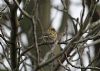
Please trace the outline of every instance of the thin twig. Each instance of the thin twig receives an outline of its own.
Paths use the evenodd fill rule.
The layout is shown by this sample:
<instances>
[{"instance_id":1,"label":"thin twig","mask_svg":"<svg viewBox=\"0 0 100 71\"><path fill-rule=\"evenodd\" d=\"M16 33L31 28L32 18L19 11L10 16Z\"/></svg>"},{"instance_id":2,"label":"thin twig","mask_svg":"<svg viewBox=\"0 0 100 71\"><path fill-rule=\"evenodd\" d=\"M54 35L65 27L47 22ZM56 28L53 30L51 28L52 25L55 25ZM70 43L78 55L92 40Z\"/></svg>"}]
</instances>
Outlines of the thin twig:
<instances>
[{"instance_id":1,"label":"thin twig","mask_svg":"<svg viewBox=\"0 0 100 71\"><path fill-rule=\"evenodd\" d=\"M8 0L4 0L6 4L10 7L11 5Z\"/></svg>"},{"instance_id":2,"label":"thin twig","mask_svg":"<svg viewBox=\"0 0 100 71\"><path fill-rule=\"evenodd\" d=\"M32 18L32 22L33 26L34 36L35 44L37 52L38 63L39 65L40 58L38 57L40 57L39 53L39 49L37 39L36 26L36 24L34 16Z\"/></svg>"},{"instance_id":3,"label":"thin twig","mask_svg":"<svg viewBox=\"0 0 100 71\"><path fill-rule=\"evenodd\" d=\"M85 2L86 1L82 0L82 4L83 8L81 17L80 24L81 25L80 28L82 28L83 23L83 19L85 11Z\"/></svg>"}]
</instances>

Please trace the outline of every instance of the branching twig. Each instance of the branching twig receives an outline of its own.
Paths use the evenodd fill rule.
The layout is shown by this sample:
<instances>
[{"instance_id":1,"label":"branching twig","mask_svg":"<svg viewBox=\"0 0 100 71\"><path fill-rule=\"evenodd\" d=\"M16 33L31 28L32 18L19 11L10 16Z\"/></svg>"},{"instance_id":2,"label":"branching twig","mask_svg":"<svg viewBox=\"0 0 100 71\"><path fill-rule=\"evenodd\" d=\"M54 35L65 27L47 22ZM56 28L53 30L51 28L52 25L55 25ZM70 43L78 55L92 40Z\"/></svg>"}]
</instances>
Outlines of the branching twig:
<instances>
[{"instance_id":1,"label":"branching twig","mask_svg":"<svg viewBox=\"0 0 100 71\"><path fill-rule=\"evenodd\" d=\"M66 59L68 63L69 64L73 67L79 69L91 69L96 70L100 70L100 68L98 67L88 67L90 66L86 67L76 66L69 62L68 58L67 60L67 56L66 54Z\"/></svg>"},{"instance_id":2,"label":"branching twig","mask_svg":"<svg viewBox=\"0 0 100 71\"><path fill-rule=\"evenodd\" d=\"M8 71L9 71L9 70L4 63L0 62L1 66L2 64L4 68Z\"/></svg>"},{"instance_id":3,"label":"branching twig","mask_svg":"<svg viewBox=\"0 0 100 71\"><path fill-rule=\"evenodd\" d=\"M14 0L22 14L23 14L30 19L32 19L32 17L33 16L29 15L30 14L20 8L19 3L18 4L17 0Z\"/></svg>"},{"instance_id":4,"label":"branching twig","mask_svg":"<svg viewBox=\"0 0 100 71\"><path fill-rule=\"evenodd\" d=\"M2 47L4 55L10 67L11 67L11 62L10 64L9 59L6 54L5 49L2 43L0 41L0 44Z\"/></svg>"},{"instance_id":5,"label":"branching twig","mask_svg":"<svg viewBox=\"0 0 100 71\"><path fill-rule=\"evenodd\" d=\"M11 6L11 5L8 0L4 0L9 7Z\"/></svg>"}]
</instances>

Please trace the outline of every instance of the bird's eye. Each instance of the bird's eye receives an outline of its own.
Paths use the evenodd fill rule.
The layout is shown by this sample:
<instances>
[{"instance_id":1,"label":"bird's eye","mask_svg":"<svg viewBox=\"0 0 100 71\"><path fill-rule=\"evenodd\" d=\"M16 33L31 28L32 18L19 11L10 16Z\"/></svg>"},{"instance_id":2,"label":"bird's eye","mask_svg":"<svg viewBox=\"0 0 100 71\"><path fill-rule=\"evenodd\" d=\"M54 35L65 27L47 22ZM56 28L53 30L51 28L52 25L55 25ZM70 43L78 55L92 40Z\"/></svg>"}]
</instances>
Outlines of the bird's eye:
<instances>
[{"instance_id":1,"label":"bird's eye","mask_svg":"<svg viewBox=\"0 0 100 71\"><path fill-rule=\"evenodd\" d=\"M53 31L55 31L55 29L53 28L50 29Z\"/></svg>"}]
</instances>

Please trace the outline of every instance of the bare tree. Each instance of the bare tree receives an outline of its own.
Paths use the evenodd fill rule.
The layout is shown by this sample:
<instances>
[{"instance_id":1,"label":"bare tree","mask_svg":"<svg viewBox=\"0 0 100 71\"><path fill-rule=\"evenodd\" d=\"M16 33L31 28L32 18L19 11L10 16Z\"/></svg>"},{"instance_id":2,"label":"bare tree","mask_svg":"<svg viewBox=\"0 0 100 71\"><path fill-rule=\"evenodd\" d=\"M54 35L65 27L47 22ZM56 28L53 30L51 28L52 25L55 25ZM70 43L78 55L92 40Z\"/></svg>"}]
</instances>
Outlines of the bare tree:
<instances>
[{"instance_id":1,"label":"bare tree","mask_svg":"<svg viewBox=\"0 0 100 71\"><path fill-rule=\"evenodd\" d=\"M82 8L81 17L79 18L73 18L69 12L69 10L71 2L70 0L61 0L61 6L53 6L52 4L53 0L4 0L4 5L0 10L0 48L2 48L0 55L0 71L49 71L74 71L79 69L81 71L85 71L89 70L98 71L100 70L99 66L100 66L99 58L100 54L99 51L100 41L99 36L100 38L100 30L99 32L100 24L100 17L98 11L97 13L97 8L99 0L82 0L81 2ZM51 25L54 19L51 19L51 8L52 8L58 11L62 12L63 15L61 19L61 25L57 32ZM86 5L88 6L88 12L84 20ZM89 40L94 40L90 43L92 44L87 44L88 39ZM89 62L87 64L89 65L85 66L85 61ZM90 52L94 50L95 48L95 53L91 52L93 53ZM93 58L93 55L91 54L95 54ZM91 47L95 47L94 49ZM6 61L7 63L4 62Z\"/></svg>"}]
</instances>

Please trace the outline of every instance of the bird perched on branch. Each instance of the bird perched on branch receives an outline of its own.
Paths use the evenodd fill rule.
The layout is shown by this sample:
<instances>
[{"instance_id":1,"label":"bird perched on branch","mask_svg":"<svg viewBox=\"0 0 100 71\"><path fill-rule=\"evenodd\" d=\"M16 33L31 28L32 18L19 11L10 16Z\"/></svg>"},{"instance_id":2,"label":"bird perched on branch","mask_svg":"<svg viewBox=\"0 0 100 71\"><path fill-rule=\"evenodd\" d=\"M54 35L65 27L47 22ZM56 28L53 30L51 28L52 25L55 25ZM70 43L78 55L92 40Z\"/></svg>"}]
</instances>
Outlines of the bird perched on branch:
<instances>
[{"instance_id":1,"label":"bird perched on branch","mask_svg":"<svg viewBox=\"0 0 100 71\"><path fill-rule=\"evenodd\" d=\"M57 33L55 29L51 27L49 27L47 31L42 35L43 36L39 38L42 39L47 42L55 42L57 38Z\"/></svg>"},{"instance_id":2,"label":"bird perched on branch","mask_svg":"<svg viewBox=\"0 0 100 71\"><path fill-rule=\"evenodd\" d=\"M52 47L53 51L52 51L54 55L56 55L60 53L61 52L61 48L59 44L58 43L59 40L58 39L57 33L55 29L51 27L49 27L49 29L47 31L49 40L54 42L54 44L52 44Z\"/></svg>"},{"instance_id":3,"label":"bird perched on branch","mask_svg":"<svg viewBox=\"0 0 100 71\"><path fill-rule=\"evenodd\" d=\"M55 29L51 27L49 27L46 33L43 34L43 37L39 38L43 40L41 41L47 42L49 44L45 47L47 48L48 45L51 49L50 51L52 51L49 53L54 53L52 54L56 55L61 52L62 48L61 50L60 44L58 44L58 40L59 42L58 38L57 33Z\"/></svg>"}]
</instances>

